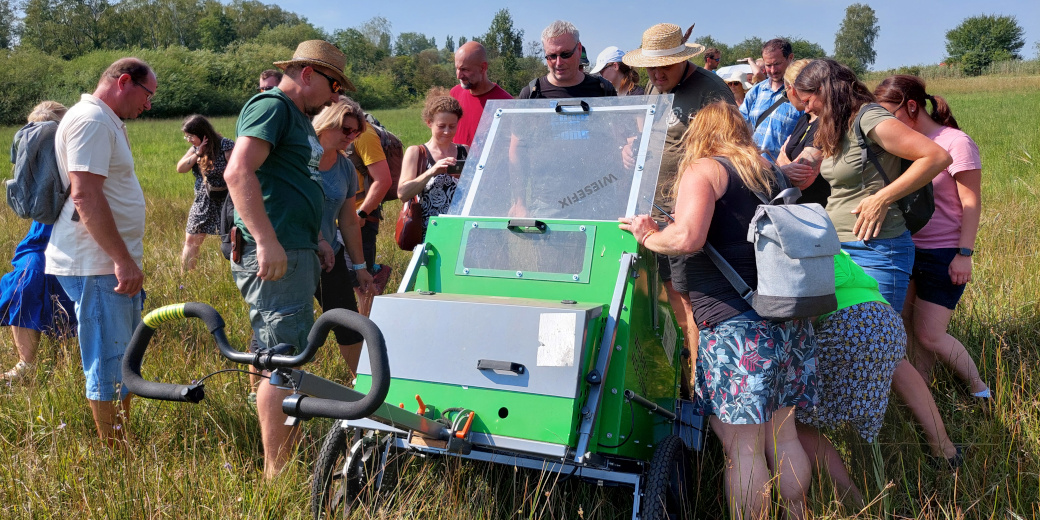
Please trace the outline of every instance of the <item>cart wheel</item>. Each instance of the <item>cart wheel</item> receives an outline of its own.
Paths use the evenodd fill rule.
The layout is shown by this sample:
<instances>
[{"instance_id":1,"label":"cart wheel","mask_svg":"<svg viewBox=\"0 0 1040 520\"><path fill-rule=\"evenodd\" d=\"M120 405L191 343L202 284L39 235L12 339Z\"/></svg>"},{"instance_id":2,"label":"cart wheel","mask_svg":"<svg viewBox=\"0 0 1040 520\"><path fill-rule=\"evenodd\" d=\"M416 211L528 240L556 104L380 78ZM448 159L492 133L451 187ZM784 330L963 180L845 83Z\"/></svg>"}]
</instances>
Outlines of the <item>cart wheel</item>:
<instances>
[{"instance_id":1,"label":"cart wheel","mask_svg":"<svg viewBox=\"0 0 1040 520\"><path fill-rule=\"evenodd\" d=\"M678 435L670 435L660 441L655 451L645 478L646 483L641 501L641 520L649 520L683 519L688 517L691 509L686 483L689 466L683 443Z\"/></svg>"},{"instance_id":2,"label":"cart wheel","mask_svg":"<svg viewBox=\"0 0 1040 520\"><path fill-rule=\"evenodd\" d=\"M327 434L315 464L311 494L311 506L313 517L317 520L341 517L346 518L356 502L363 500L375 492L369 481L378 465L380 456L378 443L373 437L361 435L360 430L343 428L338 421Z\"/></svg>"}]
</instances>

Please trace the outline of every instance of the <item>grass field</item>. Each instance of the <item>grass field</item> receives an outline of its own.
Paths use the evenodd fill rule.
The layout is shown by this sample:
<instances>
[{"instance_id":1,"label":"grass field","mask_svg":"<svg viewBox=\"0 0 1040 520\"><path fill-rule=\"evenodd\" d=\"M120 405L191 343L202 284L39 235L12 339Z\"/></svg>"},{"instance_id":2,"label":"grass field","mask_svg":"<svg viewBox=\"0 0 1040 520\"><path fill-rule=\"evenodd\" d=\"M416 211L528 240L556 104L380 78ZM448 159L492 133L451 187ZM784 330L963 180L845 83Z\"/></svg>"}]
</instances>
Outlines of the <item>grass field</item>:
<instances>
[{"instance_id":1,"label":"grass field","mask_svg":"<svg viewBox=\"0 0 1040 520\"><path fill-rule=\"evenodd\" d=\"M893 399L880 440L873 446L850 440L838 443L874 502L865 512L848 510L836 501L826 480L814 482L810 500L814 518L1032 518L1040 515L1040 283L1040 240L1036 231L1040 174L1040 76L980 78L933 81L928 90L947 97L963 129L977 140L983 156L984 209L973 279L953 320L952 332L964 342L997 393L989 413L980 411L948 372L938 371L932 389L953 440L967 446L965 466L956 474L935 470L927 461L922 439L903 404ZM24 382L0 388L0 508L1 518L303 518L309 515L310 466L331 420L305 422L306 439L284 476L270 485L261 481L262 459L255 411L246 401L247 379L239 374L218 375L208 381L207 399L197 406L136 399L129 427L134 439L129 453L112 453L98 443L83 396L83 379L76 340L44 340L36 370ZM528 471L479 464L406 459L399 484L384 496L384 508L355 512L353 518L629 518L631 504L629 490L602 488ZM223 314L232 343L240 346L249 336L246 311L213 238L205 243L197 271L181 276L178 266L185 218L192 199L191 176L174 173L174 164L186 148L177 121L135 121L128 124L139 176L148 200L145 264L146 310L182 301L207 301ZM201 326L191 323L160 328L145 373L159 380L185 382L228 367ZM720 488L721 455L713 445L699 459L701 470L695 497L699 518L723 518ZM428 136L415 108L375 113L409 145L425 141ZM392 227L398 204L389 205L379 248L380 262L394 266L393 287L408 257L392 244ZM6 265L29 223L0 210L0 265ZM335 349L326 349L309 369L327 377L344 378L344 370ZM6 330L1 334L0 365L5 370L18 360ZM233 135L233 119L218 119L217 128L225 135ZM16 128L0 128L0 142L9 142Z\"/></svg>"}]
</instances>

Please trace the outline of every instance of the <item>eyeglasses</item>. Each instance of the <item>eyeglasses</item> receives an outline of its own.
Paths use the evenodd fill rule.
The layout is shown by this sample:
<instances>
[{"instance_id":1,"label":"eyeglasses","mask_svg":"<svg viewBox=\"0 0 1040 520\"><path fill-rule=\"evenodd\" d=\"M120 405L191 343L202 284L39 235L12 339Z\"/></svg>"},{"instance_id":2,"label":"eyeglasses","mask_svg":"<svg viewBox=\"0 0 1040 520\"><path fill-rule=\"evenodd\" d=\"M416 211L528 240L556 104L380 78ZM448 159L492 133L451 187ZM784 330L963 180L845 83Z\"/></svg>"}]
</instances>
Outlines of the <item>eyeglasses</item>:
<instances>
[{"instance_id":1,"label":"eyeglasses","mask_svg":"<svg viewBox=\"0 0 1040 520\"><path fill-rule=\"evenodd\" d=\"M357 135L361 133L360 128L351 128L346 126L342 126L341 130L346 137L352 137Z\"/></svg>"},{"instance_id":2,"label":"eyeglasses","mask_svg":"<svg viewBox=\"0 0 1040 520\"><path fill-rule=\"evenodd\" d=\"M720 58L718 58L711 56L707 56L706 55L705 60L720 61Z\"/></svg>"},{"instance_id":3,"label":"eyeglasses","mask_svg":"<svg viewBox=\"0 0 1040 520\"><path fill-rule=\"evenodd\" d=\"M322 76L328 80L331 90L336 93L343 94L342 85L340 85L339 81L335 79L315 68L311 68L314 72Z\"/></svg>"},{"instance_id":4,"label":"eyeglasses","mask_svg":"<svg viewBox=\"0 0 1040 520\"><path fill-rule=\"evenodd\" d=\"M258 87L257 90L259 92L266 92L276 87L274 86L264 86L262 87Z\"/></svg>"},{"instance_id":5,"label":"eyeglasses","mask_svg":"<svg viewBox=\"0 0 1040 520\"><path fill-rule=\"evenodd\" d=\"M184 134L183 139L189 142L191 142L191 138L187 135L185 135Z\"/></svg>"},{"instance_id":6,"label":"eyeglasses","mask_svg":"<svg viewBox=\"0 0 1040 520\"><path fill-rule=\"evenodd\" d=\"M551 54L545 55L545 60L551 62L556 61L559 57L565 60L571 58L577 51L580 46L580 42L578 42L572 50L568 52L563 52L556 54Z\"/></svg>"},{"instance_id":7,"label":"eyeglasses","mask_svg":"<svg viewBox=\"0 0 1040 520\"><path fill-rule=\"evenodd\" d=\"M152 91L136 80L131 79L133 80L131 81L136 85L144 90L148 93L147 99L149 103L154 95L154 91Z\"/></svg>"}]
</instances>

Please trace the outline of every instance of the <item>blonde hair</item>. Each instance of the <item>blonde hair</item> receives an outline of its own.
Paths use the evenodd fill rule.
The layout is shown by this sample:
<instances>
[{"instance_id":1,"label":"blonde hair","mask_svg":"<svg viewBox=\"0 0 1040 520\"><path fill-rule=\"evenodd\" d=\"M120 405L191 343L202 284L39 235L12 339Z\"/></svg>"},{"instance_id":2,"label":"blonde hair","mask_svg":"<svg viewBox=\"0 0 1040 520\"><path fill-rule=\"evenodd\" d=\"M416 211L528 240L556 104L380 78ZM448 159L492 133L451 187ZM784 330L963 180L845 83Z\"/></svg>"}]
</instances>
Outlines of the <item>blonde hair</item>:
<instances>
[{"instance_id":1,"label":"blonde hair","mask_svg":"<svg viewBox=\"0 0 1040 520\"><path fill-rule=\"evenodd\" d=\"M770 193L774 183L770 170L762 166L760 155L747 124L734 104L721 101L717 101L702 108L690 122L683 139L683 143L685 151L679 167L680 172L672 188L673 194L677 193L679 184L683 176L695 161L703 158L724 157L733 165L743 183L751 190L766 194Z\"/></svg>"},{"instance_id":2,"label":"blonde hair","mask_svg":"<svg viewBox=\"0 0 1040 520\"><path fill-rule=\"evenodd\" d=\"M27 122L40 122L49 121L60 122L68 109L60 103L48 100L42 102L33 108L27 118Z\"/></svg>"},{"instance_id":3,"label":"blonde hair","mask_svg":"<svg viewBox=\"0 0 1040 520\"><path fill-rule=\"evenodd\" d=\"M334 128L341 128L344 122L349 118L353 118L357 121L359 133L364 131L366 127L365 115L359 104L350 98L345 96L340 96L338 102L326 107L313 119L312 124L316 134L320 136L324 132Z\"/></svg>"},{"instance_id":4,"label":"blonde hair","mask_svg":"<svg viewBox=\"0 0 1040 520\"><path fill-rule=\"evenodd\" d=\"M803 70L806 65L812 61L811 59L801 59L795 61L789 65L785 72L784 81L787 85L793 85L799 73ZM788 92L788 96L792 95Z\"/></svg>"}]
</instances>

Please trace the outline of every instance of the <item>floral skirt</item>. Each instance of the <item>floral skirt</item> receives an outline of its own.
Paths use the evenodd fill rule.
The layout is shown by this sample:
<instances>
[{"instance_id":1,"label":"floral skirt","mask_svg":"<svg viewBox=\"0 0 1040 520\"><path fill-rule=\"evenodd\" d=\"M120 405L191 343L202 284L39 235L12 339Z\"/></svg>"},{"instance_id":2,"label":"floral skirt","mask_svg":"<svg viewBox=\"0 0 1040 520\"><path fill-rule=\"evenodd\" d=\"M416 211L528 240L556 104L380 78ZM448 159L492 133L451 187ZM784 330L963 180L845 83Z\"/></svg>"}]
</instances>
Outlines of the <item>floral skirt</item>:
<instances>
[{"instance_id":1,"label":"floral skirt","mask_svg":"<svg viewBox=\"0 0 1040 520\"><path fill-rule=\"evenodd\" d=\"M703 413L715 415L726 424L761 424L770 421L774 412L779 409L792 406L812 408L816 401L816 342L811 325L805 320L774 322L738 316L701 331L697 364L697 397Z\"/></svg>"},{"instance_id":2,"label":"floral skirt","mask_svg":"<svg viewBox=\"0 0 1040 520\"><path fill-rule=\"evenodd\" d=\"M839 310L824 320L817 330L818 353L817 360L817 406L813 408L800 408L796 410L798 421L819 428L833 428L845 423L856 429L864 440L872 442L882 425L888 402L893 372L905 354L906 337L900 315L890 306L880 302L867 302Z\"/></svg>"}]
</instances>

